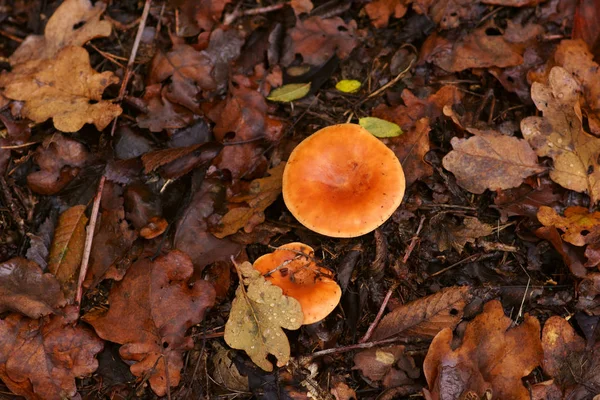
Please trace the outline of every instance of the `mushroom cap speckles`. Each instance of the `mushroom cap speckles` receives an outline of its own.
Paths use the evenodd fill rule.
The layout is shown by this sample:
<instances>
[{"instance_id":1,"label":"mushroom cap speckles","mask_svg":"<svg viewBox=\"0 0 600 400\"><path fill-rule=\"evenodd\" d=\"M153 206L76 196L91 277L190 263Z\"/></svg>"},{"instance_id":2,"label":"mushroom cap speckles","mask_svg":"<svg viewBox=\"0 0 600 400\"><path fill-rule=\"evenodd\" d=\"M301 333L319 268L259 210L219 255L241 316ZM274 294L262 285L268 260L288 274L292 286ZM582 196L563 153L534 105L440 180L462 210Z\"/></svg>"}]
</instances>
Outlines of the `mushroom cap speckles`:
<instances>
[{"instance_id":1,"label":"mushroom cap speckles","mask_svg":"<svg viewBox=\"0 0 600 400\"><path fill-rule=\"evenodd\" d=\"M388 147L362 127L355 124L340 124L321 129L300 143L291 154L285 168L283 176L283 196L287 207L297 220L308 228L318 233L333 237L357 237L372 231L385 222L399 206L403 198L405 187L405 179L401 164L395 155Z\"/></svg>"}]
</instances>

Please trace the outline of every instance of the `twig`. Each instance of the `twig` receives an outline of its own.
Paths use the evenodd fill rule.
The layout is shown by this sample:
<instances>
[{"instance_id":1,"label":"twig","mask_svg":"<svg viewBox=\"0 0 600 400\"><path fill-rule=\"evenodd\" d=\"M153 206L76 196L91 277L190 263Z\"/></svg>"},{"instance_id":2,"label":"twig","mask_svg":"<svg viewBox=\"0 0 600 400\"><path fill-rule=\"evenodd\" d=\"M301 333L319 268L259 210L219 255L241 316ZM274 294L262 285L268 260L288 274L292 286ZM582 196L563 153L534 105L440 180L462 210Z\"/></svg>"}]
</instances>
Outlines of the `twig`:
<instances>
[{"instance_id":1,"label":"twig","mask_svg":"<svg viewBox=\"0 0 600 400\"><path fill-rule=\"evenodd\" d=\"M78 281L75 302L79 307L81 306L82 292L82 288L87 272L95 228L104 186L106 177L103 175L100 180L94 201L89 224L87 225L86 238Z\"/></svg>"},{"instance_id":2,"label":"twig","mask_svg":"<svg viewBox=\"0 0 600 400\"><path fill-rule=\"evenodd\" d=\"M119 92L117 100L118 103L122 102L125 95L127 85L130 78L133 73L133 67L139 46L145 27L151 4L153 0L146 0L136 36L133 45L121 86ZM116 128L118 117L116 117L113 122L111 132L111 136L115 136L114 135Z\"/></svg>"},{"instance_id":3,"label":"twig","mask_svg":"<svg viewBox=\"0 0 600 400\"><path fill-rule=\"evenodd\" d=\"M369 340L382 317L386 307L391 297L391 296L398 286L397 282L392 285L388 291L374 320L369 327L365 335L359 341L359 343L365 343Z\"/></svg>"},{"instance_id":4,"label":"twig","mask_svg":"<svg viewBox=\"0 0 600 400\"><path fill-rule=\"evenodd\" d=\"M411 242L402 260L403 264L406 264L408 259L410 256L416 244L419 239L419 235L422 228L425 220L425 216L421 216L420 222L416 232L414 236L412 237Z\"/></svg>"},{"instance_id":5,"label":"twig","mask_svg":"<svg viewBox=\"0 0 600 400\"><path fill-rule=\"evenodd\" d=\"M455 267L460 265L474 260L482 256L482 253L478 253L467 257L466 258L455 263L445 268L430 275L429 278L433 278L434 277L442 274L454 268Z\"/></svg>"},{"instance_id":6,"label":"twig","mask_svg":"<svg viewBox=\"0 0 600 400\"><path fill-rule=\"evenodd\" d=\"M238 18L242 16L253 15L258 15L276 11L281 9L287 5L287 2L284 3L276 4L268 6L240 11L240 7L241 3L236 7L232 13L227 14L224 18L223 25L230 25Z\"/></svg>"}]
</instances>

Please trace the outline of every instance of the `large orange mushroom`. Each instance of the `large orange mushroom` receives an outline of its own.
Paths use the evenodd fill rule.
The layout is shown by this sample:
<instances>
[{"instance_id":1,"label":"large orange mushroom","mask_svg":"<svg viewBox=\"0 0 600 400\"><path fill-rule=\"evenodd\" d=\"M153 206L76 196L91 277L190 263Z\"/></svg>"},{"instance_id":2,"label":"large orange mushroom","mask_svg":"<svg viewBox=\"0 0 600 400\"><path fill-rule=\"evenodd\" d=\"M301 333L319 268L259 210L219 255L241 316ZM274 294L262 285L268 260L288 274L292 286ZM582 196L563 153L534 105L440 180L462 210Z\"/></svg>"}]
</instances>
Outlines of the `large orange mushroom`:
<instances>
[{"instance_id":1,"label":"large orange mushroom","mask_svg":"<svg viewBox=\"0 0 600 400\"><path fill-rule=\"evenodd\" d=\"M400 205L405 191L405 179L401 164L393 152L387 146L361 126L354 124L340 124L321 129L300 143L292 152L286 165L283 176L283 195L286 206L298 221L311 230L321 234L333 237L356 237L372 231L385 222Z\"/></svg>"},{"instance_id":2,"label":"large orange mushroom","mask_svg":"<svg viewBox=\"0 0 600 400\"><path fill-rule=\"evenodd\" d=\"M340 301L341 295L341 289L334 279L330 271L317 265L314 260L314 250L309 246L302 243L295 242L281 246L273 252L259 257L253 264L254 268L263 274L268 281L281 288L284 295L294 298L300 303L304 316L303 325L315 323L323 319L333 311Z\"/></svg>"}]
</instances>

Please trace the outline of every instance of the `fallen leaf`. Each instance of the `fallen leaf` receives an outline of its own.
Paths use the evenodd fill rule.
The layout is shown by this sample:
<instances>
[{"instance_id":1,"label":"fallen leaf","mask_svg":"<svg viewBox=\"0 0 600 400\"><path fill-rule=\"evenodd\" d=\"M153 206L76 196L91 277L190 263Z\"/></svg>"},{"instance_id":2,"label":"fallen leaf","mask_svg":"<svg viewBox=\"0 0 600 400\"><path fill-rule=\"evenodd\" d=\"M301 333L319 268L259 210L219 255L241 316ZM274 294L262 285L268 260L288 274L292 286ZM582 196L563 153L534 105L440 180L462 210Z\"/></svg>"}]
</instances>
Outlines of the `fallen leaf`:
<instances>
[{"instance_id":1,"label":"fallen leaf","mask_svg":"<svg viewBox=\"0 0 600 400\"><path fill-rule=\"evenodd\" d=\"M379 138L388 138L400 136L403 132L401 128L397 124L375 117L365 117L359 119L359 125L369 131L370 133Z\"/></svg>"},{"instance_id":2,"label":"fallen leaf","mask_svg":"<svg viewBox=\"0 0 600 400\"><path fill-rule=\"evenodd\" d=\"M481 3L485 4L496 5L506 7L532 7L538 5L546 0L481 0Z\"/></svg>"},{"instance_id":3,"label":"fallen leaf","mask_svg":"<svg viewBox=\"0 0 600 400\"><path fill-rule=\"evenodd\" d=\"M29 35L9 59L12 66L30 61L39 61L53 58L63 47L74 46L81 47L90 40L100 37L108 37L111 33L111 22L99 19L106 8L106 3L98 2L94 5L88 0L64 0L49 19L44 30L44 36Z\"/></svg>"},{"instance_id":4,"label":"fallen leaf","mask_svg":"<svg viewBox=\"0 0 600 400\"><path fill-rule=\"evenodd\" d=\"M454 149L443 158L443 166L455 175L458 185L473 193L480 194L487 189L495 190L512 188L520 185L526 177L542 172L544 168L538 164L536 154L525 140L500 134L495 132L484 133L466 139L452 138L451 143Z\"/></svg>"},{"instance_id":5,"label":"fallen leaf","mask_svg":"<svg viewBox=\"0 0 600 400\"><path fill-rule=\"evenodd\" d=\"M55 275L60 283L65 296L69 302L73 301L77 289L76 284L83 254L86 233L85 229L88 219L85 215L86 206L82 205L78 205L68 209L60 215L50 251L48 266L48 271Z\"/></svg>"},{"instance_id":6,"label":"fallen leaf","mask_svg":"<svg viewBox=\"0 0 600 400\"><path fill-rule=\"evenodd\" d=\"M372 335L372 340L376 341L398 336L407 336L429 338L434 337L437 333L446 328L454 329L462 317L464 308L471 298L470 290L468 286L446 288L432 295L422 298L401 306L384 316Z\"/></svg>"},{"instance_id":7,"label":"fallen leaf","mask_svg":"<svg viewBox=\"0 0 600 400\"><path fill-rule=\"evenodd\" d=\"M277 166L266 171L270 176L252 181L247 193L240 194L231 199L231 203L239 203L248 205L233 208L222 217L220 223L211 232L218 238L223 238L233 234L243 227L246 233L252 232L255 226L265 221L264 210L278 198L281 193L283 171L286 163L282 162Z\"/></svg>"},{"instance_id":8,"label":"fallen leaf","mask_svg":"<svg viewBox=\"0 0 600 400\"><path fill-rule=\"evenodd\" d=\"M40 171L30 173L27 177L27 184L34 192L46 195L51 195L55 194L61 190L77 176L81 168L86 164L89 154L84 145L59 133L55 133L46 137L42 143L36 150L34 157L35 162L39 165Z\"/></svg>"},{"instance_id":9,"label":"fallen leaf","mask_svg":"<svg viewBox=\"0 0 600 400\"><path fill-rule=\"evenodd\" d=\"M237 391L248 392L249 388L248 377L241 375L234 363L232 359L234 351L227 349L214 340L212 344L215 349L215 351L211 358L211 362L214 368L210 374L215 381L220 385L231 391Z\"/></svg>"},{"instance_id":10,"label":"fallen leaf","mask_svg":"<svg viewBox=\"0 0 600 400\"><path fill-rule=\"evenodd\" d=\"M185 127L192 123L194 117L193 112L188 109L165 98L165 94L168 89L158 82L157 84L151 84L146 86L146 90L143 97L143 103L145 104L147 113L136 116L136 121L139 127L147 129L153 132L160 132L164 130L172 130Z\"/></svg>"},{"instance_id":11,"label":"fallen leaf","mask_svg":"<svg viewBox=\"0 0 600 400\"><path fill-rule=\"evenodd\" d=\"M277 366L282 367L288 362L290 355L290 346L286 335L282 328L293 330L299 329L303 320L303 313L299 302L293 298L283 295L280 288L271 284L247 261L237 266L244 278L244 282L240 282L233 301L228 321L225 326L225 342L232 348L244 350L256 365L266 371L273 371L273 365L267 358L270 353L277 359Z\"/></svg>"},{"instance_id":12,"label":"fallen leaf","mask_svg":"<svg viewBox=\"0 0 600 400\"><path fill-rule=\"evenodd\" d=\"M56 219L52 217L47 217L39 227L36 234L30 233L27 236L29 237L30 245L26 253L26 258L30 261L37 263L43 270L47 270L47 262L50 248L56 225Z\"/></svg>"},{"instance_id":13,"label":"fallen leaf","mask_svg":"<svg viewBox=\"0 0 600 400\"><path fill-rule=\"evenodd\" d=\"M190 159L191 165L186 167L181 172L182 176L184 171L187 172L203 163L208 163L218 155L222 148L220 144L212 142L201 143L188 146L163 149L145 153L141 158L144 165L144 173L148 174L158 168L174 162L181 159Z\"/></svg>"},{"instance_id":14,"label":"fallen leaf","mask_svg":"<svg viewBox=\"0 0 600 400\"><path fill-rule=\"evenodd\" d=\"M552 245L562 257L565 264L570 270L573 275L579 278L583 278L587 275L587 271L584 265L584 258L580 251L576 251L576 247L568 244L563 241L559 232L555 227L551 226L552 227L541 227L535 231L535 235L550 242Z\"/></svg>"},{"instance_id":15,"label":"fallen leaf","mask_svg":"<svg viewBox=\"0 0 600 400\"><path fill-rule=\"evenodd\" d=\"M43 273L42 269L35 263L22 258L17 257L0 264L0 313L11 311L19 312L31 318L38 318L53 313L57 309L65 304L65 300L59 283L53 275L49 273Z\"/></svg>"},{"instance_id":16,"label":"fallen leaf","mask_svg":"<svg viewBox=\"0 0 600 400\"><path fill-rule=\"evenodd\" d=\"M405 353L405 348L401 345L391 346L365 350L360 352L355 355L353 360L355 365L352 369L357 369L361 370L362 375L373 381L381 381L384 387L389 388L404 385L414 384L416 379L420 376L420 369L416 367L413 359Z\"/></svg>"},{"instance_id":17,"label":"fallen leaf","mask_svg":"<svg viewBox=\"0 0 600 400\"><path fill-rule=\"evenodd\" d=\"M56 129L65 132L75 132L79 130L87 123L93 123L98 130L103 130L113 119L121 114L122 110L120 106L101 98L105 88L120 81L110 70L99 74L91 68L89 56L86 50L80 47L69 46L64 48L52 59L31 67L29 63L37 63L33 61L23 64L21 69L0 77L0 86L5 86L4 95L9 98L26 102L21 111L23 116L40 123L52 118Z\"/></svg>"},{"instance_id":18,"label":"fallen leaf","mask_svg":"<svg viewBox=\"0 0 600 400\"><path fill-rule=\"evenodd\" d=\"M185 335L188 328L202 321L207 308L213 305L215 293L210 284L202 280L195 281L192 287L189 280L193 273L193 266L188 256L176 250L152 260L146 258L140 259L129 268L123 280L115 284L110 291L109 298L110 307L107 313L89 313L84 316L84 320L92 325L101 338L124 345L119 350L122 359L131 362L131 371L136 377L147 377L153 391L160 396L164 396L169 389L167 385L167 372L171 388L177 386L180 380L180 372L183 365L183 352L193 347L193 340Z\"/></svg>"},{"instance_id":19,"label":"fallen leaf","mask_svg":"<svg viewBox=\"0 0 600 400\"><path fill-rule=\"evenodd\" d=\"M294 11L296 15L299 15L303 13L310 13L310 12L314 7L311 0L290 0L290 4Z\"/></svg>"},{"instance_id":20,"label":"fallen leaf","mask_svg":"<svg viewBox=\"0 0 600 400\"><path fill-rule=\"evenodd\" d=\"M268 100L276 102L291 102L302 98L306 96L310 91L311 87L311 83L309 81L308 83L288 84L275 89L267 96Z\"/></svg>"},{"instance_id":21,"label":"fallen leaf","mask_svg":"<svg viewBox=\"0 0 600 400\"><path fill-rule=\"evenodd\" d=\"M99 367L95 356L103 349L103 342L89 328L77 325L79 307L70 306L64 309L64 315L56 315L35 320L16 314L11 314L0 321L0 378L12 392L29 400L59 400L77 397L76 378L82 378L90 375Z\"/></svg>"},{"instance_id":22,"label":"fallen leaf","mask_svg":"<svg viewBox=\"0 0 600 400\"><path fill-rule=\"evenodd\" d=\"M493 233L493 227L487 224L480 222L476 217L465 217L460 225L451 224L450 226L443 226L440 230L440 226L436 224L437 228L434 228L433 235L439 251L445 251L451 248L453 248L460 254L463 250L466 243L474 243L477 238L488 236ZM432 219L432 225L434 222Z\"/></svg>"},{"instance_id":23,"label":"fallen leaf","mask_svg":"<svg viewBox=\"0 0 600 400\"><path fill-rule=\"evenodd\" d=\"M528 217L532 219L537 218L537 213L540 207L544 205L549 206L554 206L558 204L562 198L561 192L561 188L547 177L542 177L537 180L535 184L525 184L513 189L503 190L497 191L494 203L501 213L501 221L504 222L511 216L519 215Z\"/></svg>"},{"instance_id":24,"label":"fallen leaf","mask_svg":"<svg viewBox=\"0 0 600 400\"><path fill-rule=\"evenodd\" d=\"M550 178L565 188L579 192L586 192L594 203L600 199L600 166L597 161L600 153L600 140L584 131L579 103L580 86L570 73L560 67L553 67L548 78L548 86L536 82L532 83L532 98L539 110L543 112L543 117L527 117L521 121L521 128L523 135L529 142L540 157L551 157L554 161L553 168L550 172Z\"/></svg>"},{"instance_id":25,"label":"fallen leaf","mask_svg":"<svg viewBox=\"0 0 600 400\"><path fill-rule=\"evenodd\" d=\"M341 381L335 381L335 379L329 392L335 397L335 400L357 400L356 392L345 383Z\"/></svg>"},{"instance_id":26,"label":"fallen leaf","mask_svg":"<svg viewBox=\"0 0 600 400\"><path fill-rule=\"evenodd\" d=\"M593 53L598 54L600 43L600 17L596 11L600 5L599 0L586 0L578 2L576 10L573 19L573 24L572 39L580 39L584 41L593 52Z\"/></svg>"},{"instance_id":27,"label":"fallen leaf","mask_svg":"<svg viewBox=\"0 0 600 400\"><path fill-rule=\"evenodd\" d=\"M140 229L140 236L144 238L149 240L158 237L164 233L168 226L168 222L163 218L157 216L150 218L147 225Z\"/></svg>"},{"instance_id":28,"label":"fallen leaf","mask_svg":"<svg viewBox=\"0 0 600 400\"><path fill-rule=\"evenodd\" d=\"M435 24L439 24L441 29L448 29L457 28L463 22L471 21L480 17L485 9L484 6L469 0L442 0L438 1L426 0L412 0L412 7L419 14L427 15Z\"/></svg>"},{"instance_id":29,"label":"fallen leaf","mask_svg":"<svg viewBox=\"0 0 600 400\"><path fill-rule=\"evenodd\" d=\"M600 239L600 212L596 212L590 213L587 208L578 206L567 207L564 211L564 217L559 215L554 209L546 206L541 206L537 214L538 219L544 226L553 226L563 231L562 238L567 242L577 246L583 246L589 243Z\"/></svg>"},{"instance_id":30,"label":"fallen leaf","mask_svg":"<svg viewBox=\"0 0 600 400\"><path fill-rule=\"evenodd\" d=\"M213 28L220 20L226 5L232 2L232 0L185 0L180 7L180 12L187 15L195 20L200 29L210 32ZM198 32L190 32L186 34L182 34L182 36L192 36L197 35Z\"/></svg>"},{"instance_id":31,"label":"fallen leaf","mask_svg":"<svg viewBox=\"0 0 600 400\"><path fill-rule=\"evenodd\" d=\"M470 390L480 398L489 388L496 399L530 400L529 392L524 386L521 379L529 374L535 368L541 364L543 357L542 345L540 339L540 325L537 319L526 314L523 323L516 327L512 327L513 321L505 316L500 301L493 300L485 304L483 312L467 325L460 345L452 346L453 337L452 329L446 328L436 335L431 344L424 362L423 369L433 398L459 398Z\"/></svg>"},{"instance_id":32,"label":"fallen leaf","mask_svg":"<svg viewBox=\"0 0 600 400\"><path fill-rule=\"evenodd\" d=\"M288 35L285 40L285 47L284 54L281 61L284 66L289 66L294 60L297 54L302 55L303 61L311 65L318 66L325 64L332 56L336 55L341 59L348 57L358 42L355 37L356 23L354 20L347 24L339 17L329 18L325 19L318 16L312 16L304 20L297 19L295 27L290 30Z\"/></svg>"},{"instance_id":33,"label":"fallen leaf","mask_svg":"<svg viewBox=\"0 0 600 400\"><path fill-rule=\"evenodd\" d=\"M391 15L395 18L401 18L407 13L407 7L411 0L376 0L365 5L364 9L371 20L371 23L377 28L383 28L387 26Z\"/></svg>"},{"instance_id":34,"label":"fallen leaf","mask_svg":"<svg viewBox=\"0 0 600 400\"><path fill-rule=\"evenodd\" d=\"M356 80L341 80L335 85L336 89L344 93L354 93L358 91L361 87L362 85L360 81Z\"/></svg>"}]
</instances>

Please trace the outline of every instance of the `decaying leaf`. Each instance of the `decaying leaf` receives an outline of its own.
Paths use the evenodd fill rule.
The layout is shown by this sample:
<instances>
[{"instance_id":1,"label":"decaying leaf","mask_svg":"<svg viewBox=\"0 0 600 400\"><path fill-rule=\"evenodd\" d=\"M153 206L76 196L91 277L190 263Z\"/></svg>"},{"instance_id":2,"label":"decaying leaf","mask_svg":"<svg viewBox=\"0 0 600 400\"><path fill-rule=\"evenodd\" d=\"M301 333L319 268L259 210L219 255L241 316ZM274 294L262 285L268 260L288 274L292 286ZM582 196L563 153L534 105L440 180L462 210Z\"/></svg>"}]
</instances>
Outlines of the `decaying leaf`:
<instances>
[{"instance_id":1,"label":"decaying leaf","mask_svg":"<svg viewBox=\"0 0 600 400\"><path fill-rule=\"evenodd\" d=\"M354 356L355 369L359 369L364 376L373 381L382 381L383 386L387 388L411 384L415 384L414 380L420 376L420 369L416 367L414 360L409 356L405 354L405 346L397 345L386 347L366 350L358 353Z\"/></svg>"},{"instance_id":2,"label":"decaying leaf","mask_svg":"<svg viewBox=\"0 0 600 400\"><path fill-rule=\"evenodd\" d=\"M97 2L92 6L91 0L65 0L56 10L48 20L44 32L44 36L32 35L28 36L14 53L9 57L12 66L34 60L39 61L52 58L63 48L69 46L82 46L91 39L109 36L112 28L111 23L100 18L106 7L105 3Z\"/></svg>"},{"instance_id":3,"label":"decaying leaf","mask_svg":"<svg viewBox=\"0 0 600 400\"><path fill-rule=\"evenodd\" d=\"M583 246L586 244L600 239L600 212L596 212L590 213L588 209L584 207L576 206L568 207L564 212L564 217L559 215L552 207L541 206L537 214L538 219L544 226L553 226L563 231L562 238L567 242L577 246Z\"/></svg>"},{"instance_id":4,"label":"decaying leaf","mask_svg":"<svg viewBox=\"0 0 600 400\"><path fill-rule=\"evenodd\" d=\"M385 316L375 330L372 336L372 340L380 340L397 336L415 336L427 338L432 338L444 328L454 329L462 317L464 308L471 298L468 286L446 288L432 295L414 301L396 308Z\"/></svg>"},{"instance_id":5,"label":"decaying leaf","mask_svg":"<svg viewBox=\"0 0 600 400\"><path fill-rule=\"evenodd\" d=\"M58 308L65 304L65 300L60 287L60 284L52 274L48 273L43 273L41 268L35 263L22 258L13 258L0 264L0 313L7 311L12 311L19 312L31 318L38 318L52 313Z\"/></svg>"},{"instance_id":6,"label":"decaying leaf","mask_svg":"<svg viewBox=\"0 0 600 400\"><path fill-rule=\"evenodd\" d=\"M89 375L97 369L98 363L95 357L103 348L103 342L89 328L76 324L79 316L78 307L70 306L63 310L65 315L56 315L35 320L12 313L0 322L0 378L12 392L29 400L58 400L74 398L77 392L75 379Z\"/></svg>"},{"instance_id":7,"label":"decaying leaf","mask_svg":"<svg viewBox=\"0 0 600 400\"><path fill-rule=\"evenodd\" d=\"M0 77L0 86L5 86L4 95L8 98L25 102L21 112L24 116L36 122L41 123L52 117L57 130L65 132L75 132L79 130L87 123L93 123L98 130L102 130L116 117L122 113L121 106L102 99L102 95L106 87L119 81L117 77L110 71L98 73L90 66L90 60L87 51L81 47L69 46L62 49L54 58L41 63L34 61L23 64L21 68L14 72Z\"/></svg>"},{"instance_id":8,"label":"decaying leaf","mask_svg":"<svg viewBox=\"0 0 600 400\"><path fill-rule=\"evenodd\" d=\"M379 138L387 138L400 136L403 133L401 128L397 124L375 117L365 117L359 119L359 124L368 131L375 136Z\"/></svg>"},{"instance_id":9,"label":"decaying leaf","mask_svg":"<svg viewBox=\"0 0 600 400\"><path fill-rule=\"evenodd\" d=\"M188 256L176 250L152 260L144 258L132 264L123 280L115 284L110 291L109 298L110 307L108 312L93 312L85 315L84 320L91 324L101 338L121 344L120 354L123 359L131 362L130 370L137 377L147 377L153 391L161 397L167 393L167 372L171 388L178 385L180 380L180 372L183 365L183 352L193 347L193 340L185 335L188 328L202 321L206 309L214 304L215 293L210 284L202 280L197 280L191 287L189 280L193 273L193 266Z\"/></svg>"},{"instance_id":10,"label":"decaying leaf","mask_svg":"<svg viewBox=\"0 0 600 400\"><path fill-rule=\"evenodd\" d=\"M304 20L298 19L294 28L291 29L285 43L285 53L282 59L282 64L286 66L290 65L295 58L297 53L301 55L305 63L317 66L325 64L332 56L336 55L341 59L347 58L358 42L355 37L356 22L353 20L347 24L339 17L328 18L326 19L316 16L312 16Z\"/></svg>"},{"instance_id":11,"label":"decaying leaf","mask_svg":"<svg viewBox=\"0 0 600 400\"><path fill-rule=\"evenodd\" d=\"M543 113L543 117L528 117L521 121L521 130L538 155L542 157L551 157L554 161L553 168L550 172L550 178L565 188L579 192L586 192L594 203L600 199L600 165L598 159L600 152L600 140L584 131L583 127L581 110L579 102L580 96L580 86L570 73L560 67L554 67L550 72L547 85L533 82L531 92L531 96L537 107Z\"/></svg>"},{"instance_id":12,"label":"decaying leaf","mask_svg":"<svg viewBox=\"0 0 600 400\"><path fill-rule=\"evenodd\" d=\"M356 80L341 80L335 85L336 89L344 93L354 93L358 91L361 87L362 85L360 81Z\"/></svg>"},{"instance_id":13,"label":"decaying leaf","mask_svg":"<svg viewBox=\"0 0 600 400\"><path fill-rule=\"evenodd\" d=\"M364 9L374 26L378 28L383 28L387 26L390 17L393 16L396 18L402 18L406 13L409 0L376 0L367 4Z\"/></svg>"},{"instance_id":14,"label":"decaying leaf","mask_svg":"<svg viewBox=\"0 0 600 400\"><path fill-rule=\"evenodd\" d=\"M220 239L235 233L242 228L248 233L252 231L255 226L265 221L264 210L273 203L281 193L283 171L285 167L285 163L283 162L267 171L270 176L254 180L250 185L248 192L237 196L231 199L231 203L246 204L232 209L226 214L222 218L219 225L211 232Z\"/></svg>"},{"instance_id":15,"label":"decaying leaf","mask_svg":"<svg viewBox=\"0 0 600 400\"><path fill-rule=\"evenodd\" d=\"M304 97L310 92L311 84L309 81L308 83L288 84L275 89L267 97L268 100L276 102L291 102L300 99Z\"/></svg>"},{"instance_id":16,"label":"decaying leaf","mask_svg":"<svg viewBox=\"0 0 600 400\"><path fill-rule=\"evenodd\" d=\"M424 362L424 372L433 398L457 399L469 392L474 392L479 399L486 391L491 390L493 398L501 399L530 400L529 392L523 385L521 379L542 363L543 353L540 337L540 325L537 319L526 314L523 323L516 327L512 327L513 321L505 316L500 302L495 300L485 304L483 312L467 325L461 344L457 347L452 345L453 338L452 329L448 328L439 332L433 340Z\"/></svg>"},{"instance_id":17,"label":"decaying leaf","mask_svg":"<svg viewBox=\"0 0 600 400\"><path fill-rule=\"evenodd\" d=\"M490 235L493 231L493 227L488 224L483 223L474 217L465 217L462 222L462 224L451 224L440 229L439 227L434 228L433 235L438 246L438 251L445 251L451 248L453 248L460 254L463 250L466 243L475 243L476 239Z\"/></svg>"},{"instance_id":18,"label":"decaying leaf","mask_svg":"<svg viewBox=\"0 0 600 400\"><path fill-rule=\"evenodd\" d=\"M487 189L495 190L512 188L520 185L526 177L544 171L543 167L538 164L536 155L529 145L527 141L493 132L480 133L468 139L453 138L451 142L453 150L444 157L443 162L444 167L455 175L460 186L473 193L480 194Z\"/></svg>"},{"instance_id":19,"label":"decaying leaf","mask_svg":"<svg viewBox=\"0 0 600 400\"><path fill-rule=\"evenodd\" d=\"M76 288L76 283L83 254L85 239L85 228L88 220L85 214L86 205L79 205L70 208L60 215L50 251L48 266L48 270L55 275L60 283L66 298L70 301L74 299Z\"/></svg>"},{"instance_id":20,"label":"decaying leaf","mask_svg":"<svg viewBox=\"0 0 600 400\"><path fill-rule=\"evenodd\" d=\"M303 318L303 313L300 305L297 300L283 295L281 289L266 281L259 272L254 269L250 263L246 262L238 266L245 278L236 291L236 296L232 304L229 318L225 326L225 341L232 348L244 350L250 357L254 363L266 371L273 371L273 365L266 359L270 353L277 358L277 366L281 367L288 362L290 355L290 346L286 335L282 328L293 330L301 328ZM247 284L247 290L243 286Z\"/></svg>"},{"instance_id":21,"label":"decaying leaf","mask_svg":"<svg viewBox=\"0 0 600 400\"><path fill-rule=\"evenodd\" d=\"M229 390L236 391L241 391L248 392L249 388L248 377L241 375L234 363L232 357L235 350L227 349L217 342L216 341L212 343L215 351L211 358L212 364L214 368L211 375L216 382Z\"/></svg>"}]
</instances>

